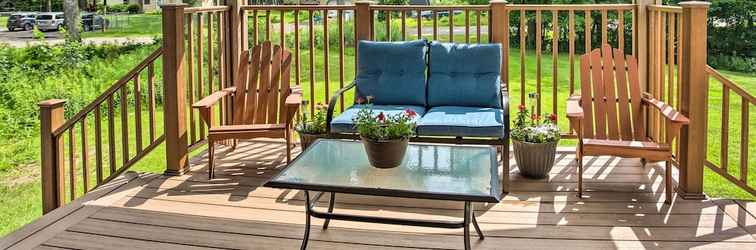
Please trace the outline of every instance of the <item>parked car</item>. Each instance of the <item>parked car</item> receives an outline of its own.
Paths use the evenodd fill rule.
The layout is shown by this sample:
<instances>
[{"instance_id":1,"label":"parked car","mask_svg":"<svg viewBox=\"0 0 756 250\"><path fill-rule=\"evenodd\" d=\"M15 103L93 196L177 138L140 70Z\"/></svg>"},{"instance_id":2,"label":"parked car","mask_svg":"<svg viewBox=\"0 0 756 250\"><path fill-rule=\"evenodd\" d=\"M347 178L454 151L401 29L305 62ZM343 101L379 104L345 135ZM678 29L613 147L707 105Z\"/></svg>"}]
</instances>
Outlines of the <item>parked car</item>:
<instances>
[{"instance_id":1,"label":"parked car","mask_svg":"<svg viewBox=\"0 0 756 250\"><path fill-rule=\"evenodd\" d=\"M35 25L35 19L37 14L32 12L20 12L16 13L12 13L9 17L7 21L7 27L9 31L14 31L19 28L28 31L33 29Z\"/></svg>"},{"instance_id":2,"label":"parked car","mask_svg":"<svg viewBox=\"0 0 756 250\"><path fill-rule=\"evenodd\" d=\"M50 12L48 13L41 13L36 16L36 22L38 29L42 31L55 30L60 30L64 25L64 14L61 12Z\"/></svg>"},{"instance_id":3,"label":"parked car","mask_svg":"<svg viewBox=\"0 0 756 250\"><path fill-rule=\"evenodd\" d=\"M84 13L82 16L82 26L84 31L90 31L103 29L103 27L107 28L109 23L109 21L102 16L94 13Z\"/></svg>"}]
</instances>

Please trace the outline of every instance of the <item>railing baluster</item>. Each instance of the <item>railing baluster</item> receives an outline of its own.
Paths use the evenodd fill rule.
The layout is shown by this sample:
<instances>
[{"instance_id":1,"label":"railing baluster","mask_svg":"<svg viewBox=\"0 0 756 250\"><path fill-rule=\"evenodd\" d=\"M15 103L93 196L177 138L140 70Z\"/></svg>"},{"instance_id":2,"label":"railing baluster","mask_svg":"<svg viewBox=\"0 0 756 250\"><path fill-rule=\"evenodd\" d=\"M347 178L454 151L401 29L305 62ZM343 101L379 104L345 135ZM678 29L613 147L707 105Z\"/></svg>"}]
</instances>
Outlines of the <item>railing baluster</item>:
<instances>
[{"instance_id":1,"label":"railing baluster","mask_svg":"<svg viewBox=\"0 0 756 250\"><path fill-rule=\"evenodd\" d=\"M748 156L749 150L748 151L749 142L748 144L749 136L749 108L750 102L746 96L742 96L741 101L741 129L740 152L740 179L743 184L747 185L748 169Z\"/></svg>"},{"instance_id":2,"label":"railing baluster","mask_svg":"<svg viewBox=\"0 0 756 250\"><path fill-rule=\"evenodd\" d=\"M536 53L536 106L537 114L541 114L542 108L542 102L541 104L542 96L542 78L541 73L542 51L542 15L540 10L536 10L536 32L535 36L536 48L535 54Z\"/></svg>"},{"instance_id":3,"label":"railing baluster","mask_svg":"<svg viewBox=\"0 0 756 250\"><path fill-rule=\"evenodd\" d=\"M634 9L631 14L631 46L632 56L637 58L637 48L636 43L637 35L638 31L636 21L636 14L638 13L637 9Z\"/></svg>"},{"instance_id":4,"label":"railing baluster","mask_svg":"<svg viewBox=\"0 0 756 250\"><path fill-rule=\"evenodd\" d=\"M68 141L69 147L68 151L69 165L69 175L70 201L76 199L76 161L75 156L76 158L75 150L76 152L75 143L75 135L74 137L75 130L75 126L68 129Z\"/></svg>"},{"instance_id":5,"label":"railing baluster","mask_svg":"<svg viewBox=\"0 0 756 250\"><path fill-rule=\"evenodd\" d=\"M386 41L390 41L392 40L391 33L391 11L387 10L385 12L384 10L385 16L385 36Z\"/></svg>"},{"instance_id":6,"label":"railing baluster","mask_svg":"<svg viewBox=\"0 0 756 250\"><path fill-rule=\"evenodd\" d=\"M128 161L129 155L129 149L128 118L127 93L127 89L124 85L121 89L119 107L120 105L121 129L122 156L122 160L124 164Z\"/></svg>"},{"instance_id":7,"label":"railing baluster","mask_svg":"<svg viewBox=\"0 0 756 250\"><path fill-rule=\"evenodd\" d=\"M405 10L401 10L401 37L402 41L405 41L406 39L406 12Z\"/></svg>"},{"instance_id":8,"label":"railing baluster","mask_svg":"<svg viewBox=\"0 0 756 250\"><path fill-rule=\"evenodd\" d=\"M592 49L591 40L592 40L591 31L593 27L593 23L591 15L591 9L587 9L583 12L585 13L584 20L585 24L584 29L585 36L584 37L585 49L585 53L589 53Z\"/></svg>"},{"instance_id":9,"label":"railing baluster","mask_svg":"<svg viewBox=\"0 0 756 250\"><path fill-rule=\"evenodd\" d=\"M258 16L258 12L257 10L253 10L252 18L253 22L253 28L252 26L253 32L253 46L259 44L259 33Z\"/></svg>"},{"instance_id":10,"label":"railing baluster","mask_svg":"<svg viewBox=\"0 0 756 250\"><path fill-rule=\"evenodd\" d=\"M728 164L729 132L729 112L730 114L729 93L730 91L727 85L723 85L722 100L722 106L721 113L722 111L721 124L721 148L720 161L721 167L727 174Z\"/></svg>"},{"instance_id":11,"label":"railing baluster","mask_svg":"<svg viewBox=\"0 0 756 250\"><path fill-rule=\"evenodd\" d=\"M135 116L135 145L137 153L141 153L143 148L142 139L142 126L141 103L141 87L140 74L136 74L138 75L134 79L134 94L135 104L134 108Z\"/></svg>"},{"instance_id":12,"label":"railing baluster","mask_svg":"<svg viewBox=\"0 0 756 250\"><path fill-rule=\"evenodd\" d=\"M196 71L197 73L196 90L198 98L202 98L204 93L203 88L204 87L203 66L204 57L203 46L204 41L203 34L203 30L204 22L202 13L198 13L197 30L196 38L197 42L197 67ZM199 125L198 129L199 133L199 140L205 140L205 123L199 120ZM255 35L255 44L257 44L257 36ZM256 25L255 27L255 33L256 35ZM255 22L256 24L256 17Z\"/></svg>"},{"instance_id":13,"label":"railing baluster","mask_svg":"<svg viewBox=\"0 0 756 250\"><path fill-rule=\"evenodd\" d=\"M225 22L224 12L218 12L217 25L218 29L217 34L217 39L218 55L217 59L218 66L218 90L221 90L227 87L226 84L225 47L225 42L224 37L226 37L225 31L226 27L224 24ZM227 118L227 113L230 108L228 100L228 97L220 99L220 109L219 113L220 117L220 123L224 125L230 123L230 119Z\"/></svg>"},{"instance_id":14,"label":"railing baluster","mask_svg":"<svg viewBox=\"0 0 756 250\"><path fill-rule=\"evenodd\" d=\"M95 146L96 158L95 163L96 179L96 183L98 186L102 183L103 177L103 162L102 141L101 110L100 105L96 105L94 110L95 130Z\"/></svg>"},{"instance_id":15,"label":"railing baluster","mask_svg":"<svg viewBox=\"0 0 756 250\"><path fill-rule=\"evenodd\" d=\"M194 80L195 80L194 61L195 53L193 32L194 20L194 14L190 12L187 24L187 50L188 54L187 59L187 67L188 77L186 77L188 98L189 103L195 103ZM189 112L189 130L190 144L194 144L197 140L196 122L195 115L195 109L191 109ZM154 141L154 125L151 129L151 141ZM154 117L151 113L150 120L151 118L150 124L154 124ZM152 86L148 87L148 91L152 91ZM152 69L152 64L150 64L150 69ZM150 110L154 110L153 106ZM152 81L149 78L148 82Z\"/></svg>"},{"instance_id":16,"label":"railing baluster","mask_svg":"<svg viewBox=\"0 0 756 250\"><path fill-rule=\"evenodd\" d=\"M329 68L330 64L329 63L329 52L328 19L328 10L323 10L323 16L325 17L323 21L323 34L324 32L323 39L323 60L324 66L323 70L324 78L324 93L325 100L326 104L330 99L329 97L330 93Z\"/></svg>"},{"instance_id":17,"label":"railing baluster","mask_svg":"<svg viewBox=\"0 0 756 250\"><path fill-rule=\"evenodd\" d=\"M266 41L270 41L270 36L271 34L270 29L271 23L270 16L271 12L270 10L266 10L265 25L265 39ZM327 18L326 16L325 18Z\"/></svg>"},{"instance_id":18,"label":"railing baluster","mask_svg":"<svg viewBox=\"0 0 756 250\"><path fill-rule=\"evenodd\" d=\"M469 33L470 29L469 16L469 9L465 9L464 11L465 17L465 43L470 43L470 37Z\"/></svg>"},{"instance_id":19,"label":"railing baluster","mask_svg":"<svg viewBox=\"0 0 756 250\"><path fill-rule=\"evenodd\" d=\"M148 109L149 129L149 133L150 143L154 142L156 138L156 131L155 108L155 101L154 78L154 63L150 63L148 66L147 91L148 89ZM193 95L191 91L188 92L191 97Z\"/></svg>"},{"instance_id":20,"label":"railing baluster","mask_svg":"<svg viewBox=\"0 0 756 250\"><path fill-rule=\"evenodd\" d=\"M214 43L213 39L214 37L213 33L214 27L213 17L212 13L208 13L207 16L207 77L207 90L206 95L211 95L215 91L214 87L214 67L213 63L215 59L214 50ZM216 118L212 117L209 119L213 120ZM266 36L267 41L268 40Z\"/></svg>"},{"instance_id":21,"label":"railing baluster","mask_svg":"<svg viewBox=\"0 0 756 250\"><path fill-rule=\"evenodd\" d=\"M339 89L344 88L344 82L345 78L344 73L344 44L345 40L344 38L343 19L344 19L343 10L338 10L338 18L339 40ZM343 111L344 109L344 95L341 95L339 99L340 105L340 110Z\"/></svg>"},{"instance_id":22,"label":"railing baluster","mask_svg":"<svg viewBox=\"0 0 756 250\"><path fill-rule=\"evenodd\" d=\"M449 42L454 42L454 21L453 23L454 17L454 10L449 8L448 13L449 11L448 15L449 29Z\"/></svg>"},{"instance_id":23,"label":"railing baluster","mask_svg":"<svg viewBox=\"0 0 756 250\"><path fill-rule=\"evenodd\" d=\"M602 21L601 19L602 25L601 29L602 35L602 42L601 46L605 45L603 44L608 44L608 14L606 9L602 9L601 11L601 15Z\"/></svg>"},{"instance_id":24,"label":"railing baluster","mask_svg":"<svg viewBox=\"0 0 756 250\"><path fill-rule=\"evenodd\" d=\"M81 131L81 156L83 179L83 188L85 194L89 189L90 175L89 177L90 171L88 167L88 155L87 132L87 121L86 116L80 121Z\"/></svg>"},{"instance_id":25,"label":"railing baluster","mask_svg":"<svg viewBox=\"0 0 756 250\"><path fill-rule=\"evenodd\" d=\"M313 14L313 10L308 10L308 19L309 51L309 74L310 90L309 88L310 96L310 114L314 114L314 107L316 102L315 97L315 85L314 62L314 32L313 25L314 27Z\"/></svg>"},{"instance_id":26,"label":"railing baluster","mask_svg":"<svg viewBox=\"0 0 756 250\"><path fill-rule=\"evenodd\" d=\"M434 10L432 11L433 25L433 40L438 40L438 36L437 32L438 26L437 21L438 23L438 14L436 10Z\"/></svg>"},{"instance_id":27,"label":"railing baluster","mask_svg":"<svg viewBox=\"0 0 756 250\"><path fill-rule=\"evenodd\" d=\"M675 35L674 16L672 13L668 13L667 28L668 26L667 39L667 71L668 77L667 86L668 90L666 103L674 107L675 102L673 96L675 88L674 89L675 84L674 59L674 39Z\"/></svg>"},{"instance_id":28,"label":"railing baluster","mask_svg":"<svg viewBox=\"0 0 756 250\"><path fill-rule=\"evenodd\" d=\"M295 78L296 84L298 87L301 83L300 72L301 69L300 56L300 54L299 21L299 10L295 10L294 13L294 47L295 53L294 57L295 63Z\"/></svg>"},{"instance_id":29,"label":"railing baluster","mask_svg":"<svg viewBox=\"0 0 756 250\"><path fill-rule=\"evenodd\" d=\"M624 14L623 10L618 10L618 38L618 46L619 50L623 52L623 54L625 54L624 37L625 28L624 27L625 24L624 19Z\"/></svg>"},{"instance_id":30,"label":"railing baluster","mask_svg":"<svg viewBox=\"0 0 756 250\"><path fill-rule=\"evenodd\" d=\"M481 42L481 17L482 13L479 9L477 12L476 19L476 41L479 45ZM507 21L509 19L508 15L507 17ZM489 28L491 27L489 22ZM507 31L507 35L508 37L508 33ZM490 31L489 33L491 33Z\"/></svg>"},{"instance_id":31,"label":"railing baluster","mask_svg":"<svg viewBox=\"0 0 756 250\"><path fill-rule=\"evenodd\" d=\"M520 49L520 104L523 105L525 104L525 95L526 91L525 86L525 67L526 37L527 33L526 32L526 13L525 9L520 9L520 26L519 30L520 34L520 45L519 43Z\"/></svg>"},{"instance_id":32,"label":"railing baluster","mask_svg":"<svg viewBox=\"0 0 756 250\"><path fill-rule=\"evenodd\" d=\"M569 76L569 91L570 95L574 95L575 85L575 76L574 72L575 64L575 39L576 35L575 26L575 17L574 10L570 10L568 19L569 25L569 71L570 69Z\"/></svg>"},{"instance_id":33,"label":"railing baluster","mask_svg":"<svg viewBox=\"0 0 756 250\"><path fill-rule=\"evenodd\" d=\"M420 39L422 38L422 13L420 9L418 9L416 10L417 28L417 38Z\"/></svg>"},{"instance_id":34,"label":"railing baluster","mask_svg":"<svg viewBox=\"0 0 756 250\"><path fill-rule=\"evenodd\" d=\"M558 17L559 13L557 9L552 12L552 113L557 115L558 91L558 56L559 34L559 30ZM555 122L559 120L557 119Z\"/></svg>"}]
</instances>

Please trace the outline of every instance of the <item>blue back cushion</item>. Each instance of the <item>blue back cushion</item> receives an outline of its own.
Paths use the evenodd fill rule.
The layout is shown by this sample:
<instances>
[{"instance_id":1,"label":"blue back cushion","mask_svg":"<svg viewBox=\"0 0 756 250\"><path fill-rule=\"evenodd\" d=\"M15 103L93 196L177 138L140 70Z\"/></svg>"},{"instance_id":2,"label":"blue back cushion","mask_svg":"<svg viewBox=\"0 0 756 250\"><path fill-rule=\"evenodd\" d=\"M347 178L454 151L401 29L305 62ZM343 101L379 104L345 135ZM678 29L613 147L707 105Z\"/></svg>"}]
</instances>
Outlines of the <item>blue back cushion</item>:
<instances>
[{"instance_id":1,"label":"blue back cushion","mask_svg":"<svg viewBox=\"0 0 756 250\"><path fill-rule=\"evenodd\" d=\"M500 77L501 55L501 44L468 44L442 43L433 41L430 46L429 57L428 102L429 107L444 106L457 106L501 108Z\"/></svg>"},{"instance_id":2,"label":"blue back cushion","mask_svg":"<svg viewBox=\"0 0 756 250\"><path fill-rule=\"evenodd\" d=\"M422 40L404 42L384 42L360 41L358 46L358 69L356 79L357 83L356 87L357 95L362 97L373 96L373 103L379 105L413 105L426 106L426 75L425 71L426 65L425 58L428 41Z\"/></svg>"}]
</instances>

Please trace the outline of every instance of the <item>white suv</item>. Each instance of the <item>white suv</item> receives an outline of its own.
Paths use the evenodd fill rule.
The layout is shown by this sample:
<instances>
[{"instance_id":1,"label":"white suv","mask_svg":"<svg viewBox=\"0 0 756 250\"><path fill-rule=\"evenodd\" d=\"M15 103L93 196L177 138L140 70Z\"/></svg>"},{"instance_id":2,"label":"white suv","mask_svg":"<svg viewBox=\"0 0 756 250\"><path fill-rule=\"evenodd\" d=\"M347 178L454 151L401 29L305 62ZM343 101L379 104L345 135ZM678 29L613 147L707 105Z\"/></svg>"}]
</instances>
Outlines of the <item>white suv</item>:
<instances>
[{"instance_id":1,"label":"white suv","mask_svg":"<svg viewBox=\"0 0 756 250\"><path fill-rule=\"evenodd\" d=\"M38 29L42 31L53 30L60 30L64 25L64 14L60 12L54 12L52 13L41 13L36 16L36 22Z\"/></svg>"}]
</instances>

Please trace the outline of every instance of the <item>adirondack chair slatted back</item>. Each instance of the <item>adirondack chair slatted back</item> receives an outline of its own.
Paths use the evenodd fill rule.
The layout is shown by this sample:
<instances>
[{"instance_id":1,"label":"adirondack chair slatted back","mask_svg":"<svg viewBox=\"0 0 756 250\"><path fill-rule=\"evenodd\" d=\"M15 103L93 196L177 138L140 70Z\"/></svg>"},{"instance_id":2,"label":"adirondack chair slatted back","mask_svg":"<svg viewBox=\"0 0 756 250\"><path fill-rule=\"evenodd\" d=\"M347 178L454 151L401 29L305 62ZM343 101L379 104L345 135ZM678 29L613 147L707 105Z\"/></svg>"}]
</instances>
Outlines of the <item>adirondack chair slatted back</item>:
<instances>
[{"instance_id":1,"label":"adirondack chair slatted back","mask_svg":"<svg viewBox=\"0 0 756 250\"><path fill-rule=\"evenodd\" d=\"M278 46L271 46L270 42L266 41L260 45L255 46L251 51L243 51L240 56L240 64L238 68L238 75L234 100L234 111L233 124L237 125L250 124L275 124L284 122L284 103L286 98L291 92L289 83L290 75L291 53Z\"/></svg>"},{"instance_id":2,"label":"adirondack chair slatted back","mask_svg":"<svg viewBox=\"0 0 756 250\"><path fill-rule=\"evenodd\" d=\"M612 49L609 45L605 45L600 49L596 49L586 54L581 57L581 103L584 113L583 138L619 140L633 140L646 141L644 119L642 113L640 84L639 86L637 60L632 56L625 56L623 52L618 49Z\"/></svg>"}]
</instances>

